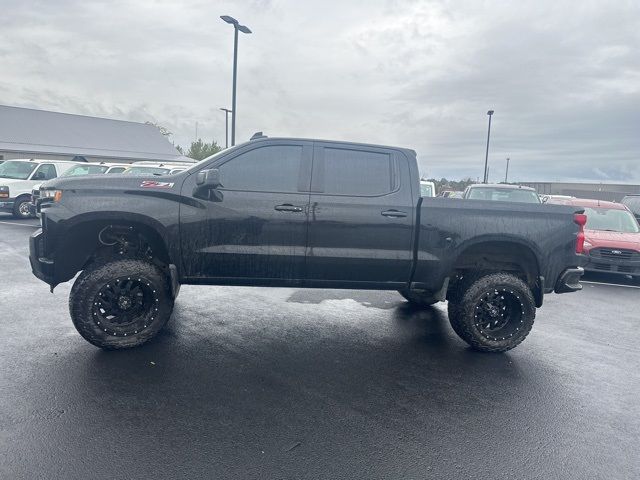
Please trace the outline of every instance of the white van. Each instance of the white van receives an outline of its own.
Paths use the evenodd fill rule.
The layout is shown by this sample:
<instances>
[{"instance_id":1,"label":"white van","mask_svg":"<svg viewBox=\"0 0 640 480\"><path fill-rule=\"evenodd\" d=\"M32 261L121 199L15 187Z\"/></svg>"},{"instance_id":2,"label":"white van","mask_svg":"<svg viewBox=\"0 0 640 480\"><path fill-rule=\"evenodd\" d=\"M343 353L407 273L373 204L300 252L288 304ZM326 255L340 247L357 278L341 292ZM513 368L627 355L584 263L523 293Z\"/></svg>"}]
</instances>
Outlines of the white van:
<instances>
[{"instance_id":1,"label":"white van","mask_svg":"<svg viewBox=\"0 0 640 480\"><path fill-rule=\"evenodd\" d=\"M0 210L12 213L14 217L24 219L32 216L30 210L31 192L35 185L57 177L76 165L84 163L77 162L37 159L18 159L14 160L7 160L0 165Z\"/></svg>"}]
</instances>

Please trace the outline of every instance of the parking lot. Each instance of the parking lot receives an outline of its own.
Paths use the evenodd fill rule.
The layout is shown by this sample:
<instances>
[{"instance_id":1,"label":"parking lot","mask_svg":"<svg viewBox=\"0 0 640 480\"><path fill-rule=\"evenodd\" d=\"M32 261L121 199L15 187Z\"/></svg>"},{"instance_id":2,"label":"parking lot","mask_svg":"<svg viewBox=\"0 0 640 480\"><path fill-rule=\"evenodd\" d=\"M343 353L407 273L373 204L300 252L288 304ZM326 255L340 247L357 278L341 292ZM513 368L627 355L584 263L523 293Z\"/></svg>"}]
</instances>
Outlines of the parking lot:
<instances>
[{"instance_id":1,"label":"parking lot","mask_svg":"<svg viewBox=\"0 0 640 480\"><path fill-rule=\"evenodd\" d=\"M0 426L0 478L315 478L639 478L640 418L639 288L635 285L609 277L588 277L583 292L547 296L530 337L509 354L474 353L449 329L445 303L426 310L413 309L395 292L345 291L190 286L182 287L171 322L156 340L141 348L119 352L103 352L84 341L74 330L66 307L70 284L59 285L51 295L46 285L31 275L27 255L29 234L36 229L37 221L19 221L0 216Z\"/></svg>"}]
</instances>

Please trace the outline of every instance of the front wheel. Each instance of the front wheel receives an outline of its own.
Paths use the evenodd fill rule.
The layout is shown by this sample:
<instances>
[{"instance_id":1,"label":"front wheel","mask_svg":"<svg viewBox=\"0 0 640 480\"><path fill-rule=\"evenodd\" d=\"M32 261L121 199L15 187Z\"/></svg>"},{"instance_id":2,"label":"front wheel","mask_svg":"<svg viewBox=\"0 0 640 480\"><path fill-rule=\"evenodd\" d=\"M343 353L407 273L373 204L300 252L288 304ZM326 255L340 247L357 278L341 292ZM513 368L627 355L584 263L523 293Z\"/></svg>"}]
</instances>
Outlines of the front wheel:
<instances>
[{"instance_id":1,"label":"front wheel","mask_svg":"<svg viewBox=\"0 0 640 480\"><path fill-rule=\"evenodd\" d=\"M503 352L514 348L526 338L534 323L536 307L532 292L526 283L514 275L505 273L495 273L482 276L464 286L456 297L452 306L450 299L449 312L450 323L455 332L474 349L487 352Z\"/></svg>"},{"instance_id":2,"label":"front wheel","mask_svg":"<svg viewBox=\"0 0 640 480\"><path fill-rule=\"evenodd\" d=\"M135 259L123 259L104 263L99 263L91 265L81 273L73 285L69 299L69 307L72 320L78 332L88 341L94 345L104 349L121 349L139 346L153 338L166 324L172 312L173 304L168 276L163 273L160 268L146 261Z\"/></svg>"},{"instance_id":3,"label":"front wheel","mask_svg":"<svg viewBox=\"0 0 640 480\"><path fill-rule=\"evenodd\" d=\"M27 219L32 217L30 209L30 201L27 197L17 198L13 206L13 210L12 212L14 217L18 219Z\"/></svg>"}]
</instances>

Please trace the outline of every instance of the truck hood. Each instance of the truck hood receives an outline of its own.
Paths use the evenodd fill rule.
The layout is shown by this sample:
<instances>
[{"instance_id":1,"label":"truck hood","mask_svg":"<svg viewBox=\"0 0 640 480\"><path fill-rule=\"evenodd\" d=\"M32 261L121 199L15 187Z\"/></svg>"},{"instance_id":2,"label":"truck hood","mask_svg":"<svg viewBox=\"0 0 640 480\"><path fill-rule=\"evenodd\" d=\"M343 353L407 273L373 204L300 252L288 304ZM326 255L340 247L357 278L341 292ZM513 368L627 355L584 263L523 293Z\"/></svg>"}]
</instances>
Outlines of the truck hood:
<instances>
[{"instance_id":1,"label":"truck hood","mask_svg":"<svg viewBox=\"0 0 640 480\"><path fill-rule=\"evenodd\" d=\"M33 184L38 182L38 180L22 180L18 179L0 178L0 186L8 186L11 190L11 187L22 188L28 188L30 189Z\"/></svg>"},{"instance_id":2,"label":"truck hood","mask_svg":"<svg viewBox=\"0 0 640 480\"><path fill-rule=\"evenodd\" d=\"M607 248L613 248L632 249L640 252L640 233L627 233L585 229L585 240L592 244L594 249L602 247Z\"/></svg>"},{"instance_id":3,"label":"truck hood","mask_svg":"<svg viewBox=\"0 0 640 480\"><path fill-rule=\"evenodd\" d=\"M108 174L97 174L93 175L89 175L62 177L50 180L42 184L41 189L81 190L85 189L120 190L131 190L147 188L143 182L154 182L167 184L166 188L172 188L167 186L173 183L172 187L180 185L185 176L179 174L158 176L156 175L130 175Z\"/></svg>"}]
</instances>

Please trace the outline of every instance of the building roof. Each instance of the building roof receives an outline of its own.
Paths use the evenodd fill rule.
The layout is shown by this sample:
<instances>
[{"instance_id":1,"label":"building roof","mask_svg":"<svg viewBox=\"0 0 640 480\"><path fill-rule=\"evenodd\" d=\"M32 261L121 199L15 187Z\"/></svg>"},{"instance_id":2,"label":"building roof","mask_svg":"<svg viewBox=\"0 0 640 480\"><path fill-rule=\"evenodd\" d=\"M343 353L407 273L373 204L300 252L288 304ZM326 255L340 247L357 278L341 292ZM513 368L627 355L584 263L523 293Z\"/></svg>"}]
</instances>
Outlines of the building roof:
<instances>
[{"instance_id":1,"label":"building roof","mask_svg":"<svg viewBox=\"0 0 640 480\"><path fill-rule=\"evenodd\" d=\"M181 155L154 125L125 121L0 105L0 150L7 151L20 152L118 158L125 160L180 160Z\"/></svg>"}]
</instances>

